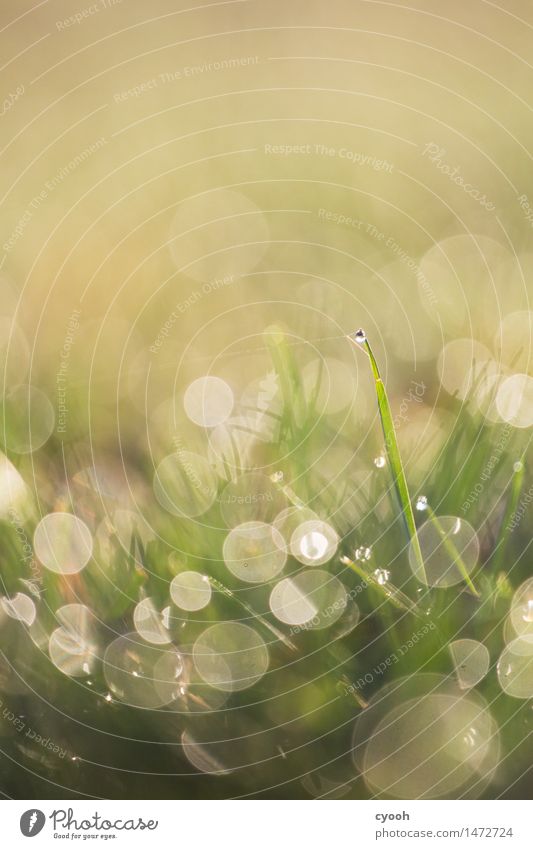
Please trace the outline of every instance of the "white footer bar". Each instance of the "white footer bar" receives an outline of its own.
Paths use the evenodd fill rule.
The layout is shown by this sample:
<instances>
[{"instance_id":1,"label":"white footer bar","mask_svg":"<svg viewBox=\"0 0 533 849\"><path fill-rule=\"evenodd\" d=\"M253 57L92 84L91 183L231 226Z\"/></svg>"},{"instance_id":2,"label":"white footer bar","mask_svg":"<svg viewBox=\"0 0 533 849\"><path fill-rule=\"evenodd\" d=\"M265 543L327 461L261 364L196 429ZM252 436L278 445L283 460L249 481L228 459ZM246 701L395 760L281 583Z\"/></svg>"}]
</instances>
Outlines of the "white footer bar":
<instances>
[{"instance_id":1,"label":"white footer bar","mask_svg":"<svg viewBox=\"0 0 533 849\"><path fill-rule=\"evenodd\" d=\"M1 803L2 845L8 847L23 846L42 847L78 844L129 847L188 847L200 849L284 849L297 846L306 849L325 849L334 846L350 849L366 849L370 847L397 847L494 846L530 849L533 845L533 819L531 803L526 801L434 801L408 802L366 801L84 801L31 801L5 801Z\"/></svg>"}]
</instances>

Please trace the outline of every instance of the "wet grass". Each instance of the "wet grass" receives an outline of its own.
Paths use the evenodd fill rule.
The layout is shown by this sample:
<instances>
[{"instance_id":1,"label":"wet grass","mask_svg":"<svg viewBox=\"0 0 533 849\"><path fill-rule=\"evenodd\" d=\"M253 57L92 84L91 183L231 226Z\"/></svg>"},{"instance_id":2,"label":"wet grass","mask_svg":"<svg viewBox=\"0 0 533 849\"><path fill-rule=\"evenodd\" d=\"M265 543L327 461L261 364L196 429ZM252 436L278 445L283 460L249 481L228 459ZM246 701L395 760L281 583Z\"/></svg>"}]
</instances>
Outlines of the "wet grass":
<instances>
[{"instance_id":1,"label":"wet grass","mask_svg":"<svg viewBox=\"0 0 533 849\"><path fill-rule=\"evenodd\" d=\"M38 598L39 614L48 624L60 604L79 602L92 607L108 638L132 629L132 611L142 596L152 597L160 607L168 603L168 586L178 569L187 568L209 574L215 593L206 615L176 620L176 640L190 643L203 624L241 619L257 627L270 646L270 672L254 689L233 698L223 716L184 717L171 711L147 712L104 701L107 688L99 669L88 683L69 680L48 662L45 648L36 648L20 629L13 637L13 623L1 620L0 697L15 712L24 713L32 727L44 729L82 760L76 764L51 760L22 746L24 739L5 726L4 787L20 798L45 797L43 786L50 778L79 792L108 796L192 797L198 792L214 798L251 793L293 798L306 797L300 777L333 760L349 757L353 722L383 683L421 671L453 675L447 644L458 636L476 638L488 646L494 661L503 647L502 626L513 590L530 574L528 516L511 528L525 486L529 486L528 433L511 432L495 464L490 461L503 427L485 420L473 404L444 399L453 417L453 430L442 437L425 469L413 454L401 456L394 421L395 396L388 396L370 345L355 342L369 361L379 420L362 425L370 440L363 446L356 418L341 425L338 418L323 415L319 406L321 371L315 387L303 387L297 346L277 328L266 334L283 402L274 443L260 444L253 465L272 483L284 506L311 506L322 520L338 525L340 541L337 555L322 567L341 579L361 610L358 626L335 638L330 630L290 633L273 618L268 606L269 588L246 586L234 579L223 564L222 547L227 530L221 517L219 499L198 522L167 515L150 495L138 507L157 534L145 543L135 531L126 547L114 534L106 547L97 542L94 559L81 574L70 579L44 572ZM430 520L447 514L469 520L479 538L481 554L477 570L460 585L446 589L430 588L414 577L406 549L410 546L426 576L416 528L411 490L416 500L422 492L431 506ZM203 730L210 737L249 735L249 761L260 763L260 769L239 770L226 778L192 775L176 743L183 727ZM478 686L500 724L505 747L519 750L524 735L523 708L502 694L493 672ZM6 518L0 525L3 595L28 591L23 581L32 579L31 562L23 559L16 528ZM384 673L359 690L350 686L368 671L377 667L416 633L424 620L436 626ZM121 504L104 493L83 491L83 509L96 527ZM60 447L52 443L34 459L37 480L41 461L47 475L53 466L62 471ZM148 493L151 489L151 465L134 445L126 459L134 465ZM383 438L387 456L387 468L377 470L372 461ZM267 728L277 743L265 756L259 744ZM27 538L31 541L37 515L31 512L22 521ZM13 667L30 686L22 695L13 684ZM370 560L361 563L353 554L361 545L371 549ZM121 772L94 770L93 762L118 764ZM140 783L134 772L140 762L153 775ZM40 511L57 509L57 501L43 495ZM345 460L330 469L328 456L338 450ZM11 457L24 477L29 473L23 459ZM156 745L120 742L120 738L158 741ZM389 498L388 472L392 477L397 500ZM368 793L359 781L352 795ZM381 582L376 573L378 568L390 575ZM289 560L287 575L300 566ZM461 568L454 549L448 554ZM72 492L72 510L80 509ZM51 493L61 489L54 480Z\"/></svg>"},{"instance_id":2,"label":"wet grass","mask_svg":"<svg viewBox=\"0 0 533 849\"><path fill-rule=\"evenodd\" d=\"M363 329L351 334L348 338L365 351L369 359L375 386L378 406L388 460L403 519L414 557L417 576L421 583L427 584L425 567L417 532L411 500L394 425L394 421L386 389L370 344Z\"/></svg>"}]
</instances>

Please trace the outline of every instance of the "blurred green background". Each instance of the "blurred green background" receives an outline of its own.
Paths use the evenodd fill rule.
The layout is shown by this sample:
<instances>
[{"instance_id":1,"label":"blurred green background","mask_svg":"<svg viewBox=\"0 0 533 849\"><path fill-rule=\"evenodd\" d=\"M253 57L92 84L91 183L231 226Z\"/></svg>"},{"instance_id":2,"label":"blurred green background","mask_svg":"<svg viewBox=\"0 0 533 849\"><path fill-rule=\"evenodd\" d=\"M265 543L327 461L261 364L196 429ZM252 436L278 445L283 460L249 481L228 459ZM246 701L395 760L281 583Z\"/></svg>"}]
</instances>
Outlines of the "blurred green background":
<instances>
[{"instance_id":1,"label":"blurred green background","mask_svg":"<svg viewBox=\"0 0 533 849\"><path fill-rule=\"evenodd\" d=\"M460 707L445 754L456 764L455 742L471 709L493 719L479 731L486 746L465 774L439 789L439 770L448 770L437 748L428 761L437 796L529 797L528 754L533 690L519 700L503 692L496 665L506 644L518 636L506 620L516 589L531 575L528 448L533 415L531 272L533 266L532 81L533 16L529 2L426 2L233 0L176 7L168 0L28 3L3 0L0 11L2 49L0 319L2 361L1 570L0 740L3 794L19 798L104 797L122 798L373 796L424 795L422 771L386 790L352 754L354 724L381 687L414 675L403 700L451 687ZM110 692L101 661L106 645L134 628L135 605L149 597L159 612L169 606L169 582L184 569L210 575L215 591L209 607L189 615L173 605L163 625L176 647L191 646L209 623L240 620L254 627L268 645L269 672L253 687L232 693L225 705L192 715L191 703L139 710ZM238 580L224 561L223 543L232 527L247 520L272 522L282 509L303 504L334 531L338 543L323 568L339 579L360 611L348 605L336 625L293 634L273 616L268 597L277 580L255 585ZM424 494L436 515L456 517L472 527L478 551L472 574L479 598L460 580L448 589L420 587L409 565L409 544L393 489L368 359L345 336L363 326L383 373L413 503ZM47 568L33 535L39 522L53 511L75 513L90 532L92 557L84 569L69 576ZM72 644L59 663L50 660L49 639L65 604L84 604L97 618L99 635L89 669L65 674ZM473 696L457 694L449 642L461 637L485 643L491 667ZM214 399L215 425L200 425L184 401L188 387L203 376L218 377L231 392L229 413ZM162 484L175 509L157 491L157 468L170 456L183 471ZM428 622L437 623L405 655L374 672ZM18 592L32 600L36 618L9 607ZM454 553L438 545L436 569L450 565ZM284 575L296 573L303 563L290 551ZM354 573L355 550L371 548ZM77 618L72 640L89 638ZM368 673L372 679L353 694L353 682ZM520 675L531 686L531 661ZM415 510L419 526L430 519Z\"/></svg>"}]
</instances>

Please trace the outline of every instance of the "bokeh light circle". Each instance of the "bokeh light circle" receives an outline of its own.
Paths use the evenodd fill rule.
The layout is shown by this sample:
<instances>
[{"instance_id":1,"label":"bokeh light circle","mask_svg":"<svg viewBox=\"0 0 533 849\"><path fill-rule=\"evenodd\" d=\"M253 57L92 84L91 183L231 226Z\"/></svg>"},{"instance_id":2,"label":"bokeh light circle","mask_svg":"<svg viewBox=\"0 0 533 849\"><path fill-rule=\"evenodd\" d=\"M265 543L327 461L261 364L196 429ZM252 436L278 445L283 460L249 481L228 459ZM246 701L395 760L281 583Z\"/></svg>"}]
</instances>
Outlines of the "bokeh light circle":
<instances>
[{"instance_id":1,"label":"bokeh light circle","mask_svg":"<svg viewBox=\"0 0 533 849\"><path fill-rule=\"evenodd\" d=\"M409 560L413 572L419 581L428 585L441 588L449 587L464 581L464 576L459 565L459 556L468 575L476 568L480 549L477 533L467 521L453 516L440 516L428 519L418 530L418 538L424 562L425 576L421 571L412 542L409 547Z\"/></svg>"},{"instance_id":2,"label":"bokeh light circle","mask_svg":"<svg viewBox=\"0 0 533 849\"><path fill-rule=\"evenodd\" d=\"M81 571L91 559L93 550L93 542L91 532L85 523L78 517L70 513L57 512L46 515L37 525L34 535L34 550L41 563L49 570L61 574L73 574Z\"/></svg>"},{"instance_id":3,"label":"bokeh light circle","mask_svg":"<svg viewBox=\"0 0 533 849\"><path fill-rule=\"evenodd\" d=\"M477 640L469 639L459 639L453 641L449 644L449 648L460 689L465 690L475 686L485 677L488 672L490 663L490 655L486 646Z\"/></svg>"},{"instance_id":4,"label":"bokeh light circle","mask_svg":"<svg viewBox=\"0 0 533 849\"><path fill-rule=\"evenodd\" d=\"M459 399L464 400L478 383L481 378L485 379L498 373L498 369L488 348L474 339L456 339L447 343L440 353L437 364L437 369L440 381L445 390Z\"/></svg>"},{"instance_id":5,"label":"bokeh light circle","mask_svg":"<svg viewBox=\"0 0 533 849\"><path fill-rule=\"evenodd\" d=\"M158 466L153 479L154 493L160 505L168 512L175 516L183 518L193 518L201 515L209 509L216 499L218 482L215 474L204 457L191 452L181 451L164 458Z\"/></svg>"},{"instance_id":6,"label":"bokeh light circle","mask_svg":"<svg viewBox=\"0 0 533 849\"><path fill-rule=\"evenodd\" d=\"M449 797L482 772L498 728L490 714L475 701L442 693L408 701L392 709L377 726L365 751L364 770L365 781L373 793L382 793L392 798L413 799L425 799Z\"/></svg>"},{"instance_id":7,"label":"bokeh light circle","mask_svg":"<svg viewBox=\"0 0 533 849\"><path fill-rule=\"evenodd\" d=\"M516 428L527 428L533 425L533 378L526 374L514 374L505 378L499 386L496 397L496 407L502 419Z\"/></svg>"},{"instance_id":8,"label":"bokeh light circle","mask_svg":"<svg viewBox=\"0 0 533 849\"><path fill-rule=\"evenodd\" d=\"M533 699L533 635L525 635L512 640L503 650L498 660L497 667L498 680L502 689L507 695L519 699Z\"/></svg>"},{"instance_id":9,"label":"bokeh light circle","mask_svg":"<svg viewBox=\"0 0 533 849\"><path fill-rule=\"evenodd\" d=\"M251 521L272 522L275 517L286 505L286 498L269 477L259 472L250 472L240 476L226 485L219 498L222 517L228 527L233 527Z\"/></svg>"},{"instance_id":10,"label":"bokeh light circle","mask_svg":"<svg viewBox=\"0 0 533 849\"><path fill-rule=\"evenodd\" d=\"M329 561L335 555L339 542L338 535L332 526L320 520L308 520L297 526L292 534L290 542L290 552L297 560L305 565L321 565Z\"/></svg>"},{"instance_id":11,"label":"bokeh light circle","mask_svg":"<svg viewBox=\"0 0 533 849\"><path fill-rule=\"evenodd\" d=\"M146 598L139 602L135 607L133 613L133 620L135 628L140 637L147 642L156 645L163 645L171 642L171 637L168 629L165 625L165 619L163 615L156 607L154 601L150 598Z\"/></svg>"},{"instance_id":12,"label":"bokeh light circle","mask_svg":"<svg viewBox=\"0 0 533 849\"><path fill-rule=\"evenodd\" d=\"M287 555L282 537L278 530L273 526L263 522L246 522L232 529L226 537L223 547L223 556L225 564L232 574L246 582L253 583L260 583L268 581L277 576L283 568L287 559Z\"/></svg>"},{"instance_id":13,"label":"bokeh light circle","mask_svg":"<svg viewBox=\"0 0 533 849\"><path fill-rule=\"evenodd\" d=\"M187 416L196 424L205 428L214 428L226 421L231 414L234 403L233 393L230 386L220 378L213 376L205 376L195 380L186 389L184 397L184 405Z\"/></svg>"},{"instance_id":14,"label":"bokeh light circle","mask_svg":"<svg viewBox=\"0 0 533 849\"><path fill-rule=\"evenodd\" d=\"M193 571L183 571L174 577L170 585L170 595L172 600L175 605L183 610L192 611L197 611L206 607L210 602L212 595L212 588L208 577L197 572Z\"/></svg>"},{"instance_id":15,"label":"bokeh light circle","mask_svg":"<svg viewBox=\"0 0 533 849\"><path fill-rule=\"evenodd\" d=\"M418 673L393 680L379 688L370 698L364 711L360 713L354 727L352 757L370 792L379 797L408 799L477 798L494 774L500 759L500 745L499 728L484 698L474 688L461 692L454 680L443 675Z\"/></svg>"},{"instance_id":16,"label":"bokeh light circle","mask_svg":"<svg viewBox=\"0 0 533 849\"><path fill-rule=\"evenodd\" d=\"M269 653L263 638L252 627L234 622L223 622L209 627L196 640L193 647L193 657L195 666L202 679L216 689L228 692L238 691L250 688L260 680L268 669L269 661Z\"/></svg>"},{"instance_id":17,"label":"bokeh light circle","mask_svg":"<svg viewBox=\"0 0 533 849\"><path fill-rule=\"evenodd\" d=\"M56 618L62 625L55 629L50 637L48 646L50 657L56 668L64 674L71 677L86 677L94 671L99 658L99 642L97 636L97 623L93 613L85 604L72 603L63 606L56 611Z\"/></svg>"},{"instance_id":18,"label":"bokeh light circle","mask_svg":"<svg viewBox=\"0 0 533 849\"><path fill-rule=\"evenodd\" d=\"M55 423L55 414L54 409L48 397L39 389L31 385L22 384L12 388L4 397L1 406L1 430L0 435L6 448L18 454L28 454L36 451L44 445L50 437L53 431Z\"/></svg>"},{"instance_id":19,"label":"bokeh light circle","mask_svg":"<svg viewBox=\"0 0 533 849\"><path fill-rule=\"evenodd\" d=\"M345 587L339 579L325 571L312 569L300 572L296 575L279 581L271 592L269 604L273 614L279 621L292 626L303 626L307 629L320 630L329 627L342 616L347 606L347 596Z\"/></svg>"},{"instance_id":20,"label":"bokeh light circle","mask_svg":"<svg viewBox=\"0 0 533 849\"><path fill-rule=\"evenodd\" d=\"M0 597L0 605L5 612L10 618L23 622L29 627L34 623L36 616L36 607L34 601L26 594L18 592L11 598Z\"/></svg>"},{"instance_id":21,"label":"bokeh light circle","mask_svg":"<svg viewBox=\"0 0 533 849\"><path fill-rule=\"evenodd\" d=\"M511 624L516 636L520 636L533 635L533 578L529 578L520 585L513 596L511 603L509 617Z\"/></svg>"},{"instance_id":22,"label":"bokeh light circle","mask_svg":"<svg viewBox=\"0 0 533 849\"><path fill-rule=\"evenodd\" d=\"M107 647L103 662L103 671L105 679L112 694L121 701L134 707L147 708L158 708L166 703L165 696L160 694L155 687L155 667L165 651L143 641L137 633L133 632L117 638Z\"/></svg>"}]
</instances>

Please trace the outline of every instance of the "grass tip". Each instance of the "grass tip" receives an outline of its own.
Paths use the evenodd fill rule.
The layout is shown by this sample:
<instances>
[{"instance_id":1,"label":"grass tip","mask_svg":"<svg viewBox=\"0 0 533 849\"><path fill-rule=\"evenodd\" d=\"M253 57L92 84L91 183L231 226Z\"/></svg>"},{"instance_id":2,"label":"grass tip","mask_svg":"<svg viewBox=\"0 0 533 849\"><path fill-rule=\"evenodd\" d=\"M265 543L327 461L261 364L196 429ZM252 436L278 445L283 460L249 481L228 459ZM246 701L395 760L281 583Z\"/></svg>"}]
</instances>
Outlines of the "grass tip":
<instances>
[{"instance_id":1,"label":"grass tip","mask_svg":"<svg viewBox=\"0 0 533 849\"><path fill-rule=\"evenodd\" d=\"M367 341L366 333L361 327L358 330L348 334L348 338L353 342L357 344L362 345Z\"/></svg>"}]
</instances>

